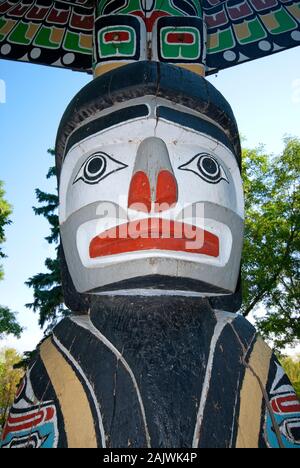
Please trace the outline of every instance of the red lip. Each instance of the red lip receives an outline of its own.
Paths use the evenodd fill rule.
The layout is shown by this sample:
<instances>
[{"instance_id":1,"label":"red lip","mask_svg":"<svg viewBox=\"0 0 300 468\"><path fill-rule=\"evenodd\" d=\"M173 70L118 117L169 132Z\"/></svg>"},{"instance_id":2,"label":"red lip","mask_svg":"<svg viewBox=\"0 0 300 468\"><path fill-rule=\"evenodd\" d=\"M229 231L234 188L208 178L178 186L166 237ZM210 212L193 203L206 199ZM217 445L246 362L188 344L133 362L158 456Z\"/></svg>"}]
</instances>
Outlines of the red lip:
<instances>
[{"instance_id":1,"label":"red lip","mask_svg":"<svg viewBox=\"0 0 300 468\"><path fill-rule=\"evenodd\" d=\"M90 258L97 258L105 256L136 251L153 250L179 251L207 255L213 257L219 257L219 238L215 235L207 231L188 224L157 218L148 218L146 219L129 222L107 230L102 233L91 241L89 250Z\"/></svg>"}]
</instances>

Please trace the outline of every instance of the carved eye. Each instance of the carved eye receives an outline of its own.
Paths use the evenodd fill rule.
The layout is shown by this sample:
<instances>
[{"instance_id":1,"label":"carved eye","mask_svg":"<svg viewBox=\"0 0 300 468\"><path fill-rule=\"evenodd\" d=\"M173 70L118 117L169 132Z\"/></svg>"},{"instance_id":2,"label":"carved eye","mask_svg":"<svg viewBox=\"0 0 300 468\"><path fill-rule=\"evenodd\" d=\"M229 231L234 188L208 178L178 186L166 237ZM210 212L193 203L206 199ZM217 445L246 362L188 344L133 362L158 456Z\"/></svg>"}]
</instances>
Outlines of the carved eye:
<instances>
[{"instance_id":1,"label":"carved eye","mask_svg":"<svg viewBox=\"0 0 300 468\"><path fill-rule=\"evenodd\" d=\"M223 180L229 183L228 179L223 168L219 163L214 157L207 153L200 153L195 156L188 162L178 167L178 169L192 172L194 173L205 181L209 183L216 184Z\"/></svg>"},{"instance_id":2,"label":"carved eye","mask_svg":"<svg viewBox=\"0 0 300 468\"><path fill-rule=\"evenodd\" d=\"M81 167L73 183L74 184L80 180L88 184L96 184L111 174L129 166L115 159L103 152L99 152L89 157Z\"/></svg>"}]
</instances>

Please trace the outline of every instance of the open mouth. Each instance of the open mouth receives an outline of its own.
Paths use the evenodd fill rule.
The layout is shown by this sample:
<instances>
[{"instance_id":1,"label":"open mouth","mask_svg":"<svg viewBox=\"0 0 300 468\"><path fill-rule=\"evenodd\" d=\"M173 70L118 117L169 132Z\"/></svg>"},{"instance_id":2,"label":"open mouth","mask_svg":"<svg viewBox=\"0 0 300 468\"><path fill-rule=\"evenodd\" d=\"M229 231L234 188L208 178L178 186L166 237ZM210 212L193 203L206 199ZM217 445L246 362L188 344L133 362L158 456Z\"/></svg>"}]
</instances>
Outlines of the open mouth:
<instances>
[{"instance_id":1,"label":"open mouth","mask_svg":"<svg viewBox=\"0 0 300 468\"><path fill-rule=\"evenodd\" d=\"M212 257L219 257L219 238L210 232L192 225L175 221L158 218L148 218L142 220L132 221L107 230L92 239L89 249L90 258L97 258L112 255L137 251L154 250L177 251L206 255Z\"/></svg>"}]
</instances>

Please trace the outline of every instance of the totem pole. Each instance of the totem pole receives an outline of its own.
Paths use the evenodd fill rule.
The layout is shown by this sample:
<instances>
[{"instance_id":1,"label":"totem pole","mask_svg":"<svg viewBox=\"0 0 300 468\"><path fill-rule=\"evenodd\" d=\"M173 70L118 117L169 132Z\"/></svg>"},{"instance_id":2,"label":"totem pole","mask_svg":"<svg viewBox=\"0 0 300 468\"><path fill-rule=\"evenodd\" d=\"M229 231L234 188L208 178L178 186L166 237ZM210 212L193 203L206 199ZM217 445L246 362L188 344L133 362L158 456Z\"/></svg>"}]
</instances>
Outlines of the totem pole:
<instances>
[{"instance_id":1,"label":"totem pole","mask_svg":"<svg viewBox=\"0 0 300 468\"><path fill-rule=\"evenodd\" d=\"M61 322L41 345L22 382L2 435L2 447L176 448L241 447L300 448L300 405L289 381L275 357L247 320L237 313L241 304L240 268L244 217L240 143L236 121L227 100L203 77L210 73L300 44L300 1L282 0L112 0L84 1L23 0L1 2L0 7L0 57L95 73L94 78L70 103L60 123L56 145L56 163L59 186L62 278L65 302L73 314Z\"/></svg>"}]
</instances>

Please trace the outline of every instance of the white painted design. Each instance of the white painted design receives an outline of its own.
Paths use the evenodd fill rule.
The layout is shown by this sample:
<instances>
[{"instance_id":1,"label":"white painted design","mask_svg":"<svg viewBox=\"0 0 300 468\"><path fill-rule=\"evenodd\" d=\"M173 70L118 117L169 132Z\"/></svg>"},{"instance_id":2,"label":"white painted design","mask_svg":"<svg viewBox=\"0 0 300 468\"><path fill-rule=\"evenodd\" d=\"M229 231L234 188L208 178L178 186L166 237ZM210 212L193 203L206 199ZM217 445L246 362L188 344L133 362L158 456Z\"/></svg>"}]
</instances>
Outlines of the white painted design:
<instances>
[{"instance_id":1,"label":"white painted design","mask_svg":"<svg viewBox=\"0 0 300 468\"><path fill-rule=\"evenodd\" d=\"M11 45L7 44L4 44L1 48L1 54L4 55L8 55L11 51L12 48Z\"/></svg>"},{"instance_id":2,"label":"white painted design","mask_svg":"<svg viewBox=\"0 0 300 468\"><path fill-rule=\"evenodd\" d=\"M259 48L263 51L264 51L268 52L267 51L271 50L272 46L270 42L266 40L263 40L258 43Z\"/></svg>"},{"instance_id":3,"label":"white painted design","mask_svg":"<svg viewBox=\"0 0 300 468\"><path fill-rule=\"evenodd\" d=\"M65 155L60 178L60 208L59 212L62 240L67 264L76 290L81 293L96 293L100 288L113 289L109 286L119 281L140 277L156 275L200 281L216 288L214 294L221 289L230 293L234 293L239 273L243 231L243 191L239 167L235 156L227 146L212 136L188 127L188 114L207 121L200 113L148 95L144 100L149 110L149 116L125 121L91 135L74 144ZM150 183L152 196L151 212L127 207L132 177L137 167L140 171L143 144L150 139L160 141L168 156L167 169L176 180L178 200L162 211L155 210L155 191L158 173L162 166L162 151L150 152L143 170ZM157 247L143 249L140 242L138 248L131 242L126 252L126 241L144 236L124 236L123 248L119 254L114 245L122 245L118 236L113 237L117 227L123 225L122 230L130 221L129 230L141 221L159 219L165 224L179 223L197 228L197 238L192 241L186 240L184 247L176 250ZM95 184L86 183L78 174L92 156L101 153L121 164L123 169L114 172L110 170ZM208 154L222 170L222 176L214 186L191 171L182 169L199 154ZM204 230L218 237L218 253L214 256L196 252L203 246L201 234ZM156 112L161 105L177 112L183 111L187 122L187 127L161 118L157 119ZM91 254L92 242L108 232L115 252L102 255ZM86 123L110 113L96 113L92 119L87 118ZM173 235L163 232L156 237L168 239ZM109 112L125 108L124 104L121 108L113 106ZM206 295L210 295L213 288L209 287ZM132 107L133 101L129 101L126 107ZM216 131L220 133L219 125L215 125ZM145 237L154 237L145 231ZM139 100L134 100L135 106Z\"/></svg>"},{"instance_id":4,"label":"white painted design","mask_svg":"<svg viewBox=\"0 0 300 468\"><path fill-rule=\"evenodd\" d=\"M31 406L31 404L34 405L38 404L38 401L35 395L32 387L30 375L34 365L26 372L26 375L24 376L25 382L25 386L22 392L24 391L25 392L25 396L29 402L22 398L17 402L14 403L14 408L21 409L27 408Z\"/></svg>"},{"instance_id":5,"label":"white painted design","mask_svg":"<svg viewBox=\"0 0 300 468\"><path fill-rule=\"evenodd\" d=\"M129 374L132 380L134 387L135 388L140 406L144 424L147 443L147 447L150 448L151 446L151 441L149 433L148 428L144 406L139 388L134 374L129 365L125 359L115 346L94 326L88 317L81 317L78 316L70 318L74 323L90 332L97 338L107 347L111 350L116 357L123 365Z\"/></svg>"},{"instance_id":6,"label":"white painted design","mask_svg":"<svg viewBox=\"0 0 300 468\"><path fill-rule=\"evenodd\" d=\"M282 385L277 388L275 387L277 387L279 383L285 375L285 371L284 370L279 364L275 363L276 365L277 370L276 371L276 375L270 391L271 395L275 395L285 393L294 393L294 388L290 385Z\"/></svg>"},{"instance_id":7,"label":"white painted design","mask_svg":"<svg viewBox=\"0 0 300 468\"><path fill-rule=\"evenodd\" d=\"M300 41L300 31L295 30L295 32L294 30L291 34L291 38L296 41Z\"/></svg>"},{"instance_id":8,"label":"white painted design","mask_svg":"<svg viewBox=\"0 0 300 468\"><path fill-rule=\"evenodd\" d=\"M210 386L210 383L214 358L216 345L223 330L227 324L232 323L235 318L236 318L236 314L229 313L225 312L221 313L219 311L216 315L217 323L215 327L213 336L211 342L209 356L207 364L205 377L202 389L202 392L198 411L197 418L193 439L192 448L198 448L201 430L207 398Z\"/></svg>"},{"instance_id":9,"label":"white painted design","mask_svg":"<svg viewBox=\"0 0 300 468\"><path fill-rule=\"evenodd\" d=\"M36 47L37 48L32 49L32 51L30 53L31 58L34 59L38 59L41 55L42 52L41 49Z\"/></svg>"},{"instance_id":10,"label":"white painted design","mask_svg":"<svg viewBox=\"0 0 300 468\"><path fill-rule=\"evenodd\" d=\"M90 383L82 369L78 363L71 354L58 339L53 333L53 340L54 342L62 352L70 361L79 373L83 379L88 388L93 401L94 405L96 411L99 424L99 428L101 436L102 448L106 448L106 443L105 432L102 418L100 410L100 405L97 399L93 389Z\"/></svg>"},{"instance_id":11,"label":"white painted design","mask_svg":"<svg viewBox=\"0 0 300 468\"><path fill-rule=\"evenodd\" d=\"M120 290L100 292L96 293L96 295L103 296L143 296L147 297L164 296L189 297L197 297L201 298L206 297L206 294L204 293L192 291L170 290L158 289L144 289L134 289ZM223 294L210 294L213 296L219 296Z\"/></svg>"},{"instance_id":12,"label":"white painted design","mask_svg":"<svg viewBox=\"0 0 300 468\"><path fill-rule=\"evenodd\" d=\"M65 65L69 65L72 64L75 60L75 54L73 53L68 53L63 56L62 60Z\"/></svg>"},{"instance_id":13,"label":"white painted design","mask_svg":"<svg viewBox=\"0 0 300 468\"><path fill-rule=\"evenodd\" d=\"M224 52L223 56L225 60L231 62L236 60L237 56L237 54L233 51L227 51L225 52Z\"/></svg>"}]
</instances>

